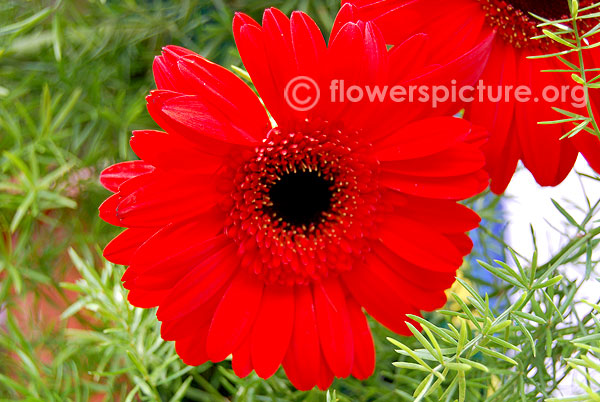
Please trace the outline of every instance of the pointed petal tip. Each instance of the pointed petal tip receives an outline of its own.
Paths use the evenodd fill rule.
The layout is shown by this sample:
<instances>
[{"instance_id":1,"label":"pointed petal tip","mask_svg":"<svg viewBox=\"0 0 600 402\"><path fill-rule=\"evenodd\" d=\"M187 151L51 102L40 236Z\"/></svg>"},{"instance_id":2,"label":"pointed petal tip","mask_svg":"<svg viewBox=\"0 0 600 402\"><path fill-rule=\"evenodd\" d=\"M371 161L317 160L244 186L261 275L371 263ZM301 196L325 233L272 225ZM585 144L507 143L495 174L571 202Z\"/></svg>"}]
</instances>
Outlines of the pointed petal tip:
<instances>
[{"instance_id":1,"label":"pointed petal tip","mask_svg":"<svg viewBox=\"0 0 600 402\"><path fill-rule=\"evenodd\" d=\"M349 15L355 15L358 11L358 7L352 3L346 0L344 0L342 5L338 14L342 12L349 13Z\"/></svg>"},{"instance_id":2,"label":"pointed petal tip","mask_svg":"<svg viewBox=\"0 0 600 402\"><path fill-rule=\"evenodd\" d=\"M293 18L295 16L307 16L307 14L302 11L298 10L294 10L291 14L291 18Z\"/></svg>"},{"instance_id":3,"label":"pointed petal tip","mask_svg":"<svg viewBox=\"0 0 600 402\"><path fill-rule=\"evenodd\" d=\"M248 25L258 25L258 24L253 18L246 14L242 12L235 12L233 20L233 24L234 32L237 30L241 29L243 26Z\"/></svg>"}]
</instances>

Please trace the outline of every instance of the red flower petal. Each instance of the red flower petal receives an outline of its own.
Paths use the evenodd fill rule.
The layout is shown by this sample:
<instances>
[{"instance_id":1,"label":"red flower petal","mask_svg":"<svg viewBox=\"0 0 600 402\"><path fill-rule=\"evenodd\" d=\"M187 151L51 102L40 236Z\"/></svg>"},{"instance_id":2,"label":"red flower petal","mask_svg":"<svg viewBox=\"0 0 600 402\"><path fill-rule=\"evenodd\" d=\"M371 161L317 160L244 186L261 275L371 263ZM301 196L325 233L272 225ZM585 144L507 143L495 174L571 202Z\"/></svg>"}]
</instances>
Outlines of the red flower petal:
<instances>
[{"instance_id":1,"label":"red flower petal","mask_svg":"<svg viewBox=\"0 0 600 402\"><path fill-rule=\"evenodd\" d=\"M585 132L581 132L571 139L574 145L585 158L593 169L597 172L600 172L600 139L594 135Z\"/></svg>"},{"instance_id":2,"label":"red flower petal","mask_svg":"<svg viewBox=\"0 0 600 402\"><path fill-rule=\"evenodd\" d=\"M100 175L100 182L106 189L115 193L119 190L119 186L131 178L151 172L155 169L153 166L143 161L131 161L129 162L122 162L111 166L103 170Z\"/></svg>"},{"instance_id":3,"label":"red flower petal","mask_svg":"<svg viewBox=\"0 0 600 402\"><path fill-rule=\"evenodd\" d=\"M487 64L494 38L494 34L492 31L474 47L461 56L426 73L405 83L409 87L413 85L423 86L431 88L438 86L444 86L451 89L454 86L460 88L476 84L484 69ZM461 99L457 99L456 101L450 100L439 105L435 110L429 111L430 114L434 113L439 115L444 114L450 114L458 112L465 105ZM430 45L435 49L435 44Z\"/></svg>"},{"instance_id":4,"label":"red flower petal","mask_svg":"<svg viewBox=\"0 0 600 402\"><path fill-rule=\"evenodd\" d=\"M200 261L196 267L189 273L181 278L177 285L170 289L169 297L161 304L157 312L157 318L162 321L175 319L183 316L197 308L209 300L224 287L231 278L238 266L239 262L236 258L232 247L227 247L206 258L204 261Z\"/></svg>"},{"instance_id":5,"label":"red flower petal","mask_svg":"<svg viewBox=\"0 0 600 402\"><path fill-rule=\"evenodd\" d=\"M316 384L316 379L318 376L318 372L319 366L317 366L317 370L315 373L315 382L309 382L299 374L298 361L295 354L291 352L294 346L292 346L286 355L283 362L283 367L287 376L289 380L298 390L303 391L310 391ZM318 349L318 350L320 354L320 349Z\"/></svg>"},{"instance_id":6,"label":"red flower petal","mask_svg":"<svg viewBox=\"0 0 600 402\"><path fill-rule=\"evenodd\" d=\"M487 127L490 132L489 143L482 148L486 151L487 169L491 177L491 190L498 194L504 192L514 173L521 154L513 123L515 103L511 102L491 102L486 95L480 102L473 103L467 108L466 115L473 123ZM493 82L501 86L516 86L516 61L514 48L504 44L502 40L496 40L494 44L494 50L491 55L488 65L481 78L483 82Z\"/></svg>"},{"instance_id":7,"label":"red flower petal","mask_svg":"<svg viewBox=\"0 0 600 402\"><path fill-rule=\"evenodd\" d=\"M117 206L117 215L122 224L133 227L153 227L174 222L205 212L214 206L222 197L216 190L212 176L196 177L194 183L190 183L190 178L185 176L174 178L159 178L150 183L143 186L124 198Z\"/></svg>"},{"instance_id":8,"label":"red flower petal","mask_svg":"<svg viewBox=\"0 0 600 402\"><path fill-rule=\"evenodd\" d=\"M228 70L197 55L181 58L178 62L178 67L185 79L188 90L184 92L196 95L215 113L219 112L228 123L236 127L245 140L252 142L262 139L271 126L269 119L264 107L249 86L234 74Z\"/></svg>"},{"instance_id":9,"label":"red flower petal","mask_svg":"<svg viewBox=\"0 0 600 402\"><path fill-rule=\"evenodd\" d=\"M327 363L326 359L322 354L321 358L321 362L319 370L319 375L317 385L320 390L327 390L331 385L334 379L334 375L332 371L329 367Z\"/></svg>"},{"instance_id":10,"label":"red flower petal","mask_svg":"<svg viewBox=\"0 0 600 402\"><path fill-rule=\"evenodd\" d=\"M251 351L253 366L260 378L268 378L273 375L282 362L289 346L294 324L294 292L292 287L271 285L265 287L262 298L260 308L252 332Z\"/></svg>"},{"instance_id":11,"label":"red flower petal","mask_svg":"<svg viewBox=\"0 0 600 402\"><path fill-rule=\"evenodd\" d=\"M209 327L206 325L197 329L187 337L177 340L175 343L176 352L181 358L185 364L195 366L205 363L208 359L206 348L206 341Z\"/></svg>"},{"instance_id":12,"label":"red flower petal","mask_svg":"<svg viewBox=\"0 0 600 402\"><path fill-rule=\"evenodd\" d=\"M274 8L269 8L264 11L262 23L262 28L264 35L264 43L266 54L277 54L279 57L268 57L265 61L269 67L277 95L281 98L286 86L292 78L297 76L298 69L295 55L294 55L291 37L290 20L280 11ZM290 116L295 115L291 111Z\"/></svg>"},{"instance_id":13,"label":"red flower petal","mask_svg":"<svg viewBox=\"0 0 600 402\"><path fill-rule=\"evenodd\" d=\"M195 54L193 51L177 46L170 45L163 48L162 55L155 57L153 65L153 72L155 81L158 89L182 92L187 88L185 80L181 76L177 68L177 60L183 56Z\"/></svg>"},{"instance_id":14,"label":"red flower petal","mask_svg":"<svg viewBox=\"0 0 600 402\"><path fill-rule=\"evenodd\" d=\"M206 105L204 98L196 95L184 95L165 100L160 106L160 110L166 116L187 129L181 134L189 134L186 138L192 140L201 134L226 143L232 143L242 145L248 145L253 144L255 140L250 133L236 125L225 116L219 114L214 110Z\"/></svg>"},{"instance_id":15,"label":"red flower petal","mask_svg":"<svg viewBox=\"0 0 600 402\"><path fill-rule=\"evenodd\" d=\"M317 385L319 374L319 369L321 362L321 351L318 332L312 291L310 286L297 286L295 290L295 303L294 328L291 342L283 364L285 370L295 387L301 390L309 390Z\"/></svg>"},{"instance_id":16,"label":"red flower petal","mask_svg":"<svg viewBox=\"0 0 600 402\"><path fill-rule=\"evenodd\" d=\"M455 271L462 263L462 256L453 244L441 234L434 229L426 226L409 218L387 214L383 218L380 224L380 238L385 245L403 258L417 265L433 270L445 272Z\"/></svg>"},{"instance_id":17,"label":"red flower petal","mask_svg":"<svg viewBox=\"0 0 600 402\"><path fill-rule=\"evenodd\" d=\"M429 65L429 61L432 55L432 49L430 43L430 39L428 35L423 33L419 33L411 36L403 42L393 47L389 54L390 62L393 66L391 78L392 82L400 82L407 81L414 78L419 75L423 74L424 69ZM407 58L405 54L410 54L412 58Z\"/></svg>"},{"instance_id":18,"label":"red flower petal","mask_svg":"<svg viewBox=\"0 0 600 402\"><path fill-rule=\"evenodd\" d=\"M373 251L385 264L397 274L424 290L437 291L443 291L450 288L455 281L455 271L447 272L441 272L424 268L410 263L396 254L381 242L372 242Z\"/></svg>"},{"instance_id":19,"label":"red flower petal","mask_svg":"<svg viewBox=\"0 0 600 402\"><path fill-rule=\"evenodd\" d=\"M389 56L385 40L376 25L371 22L367 22L365 26L365 43L368 81L380 85L384 84L388 81L389 67Z\"/></svg>"},{"instance_id":20,"label":"red flower petal","mask_svg":"<svg viewBox=\"0 0 600 402\"><path fill-rule=\"evenodd\" d=\"M449 117L439 117L416 121L401 128L391 135L377 142L374 146L377 158L381 161L411 160L436 154L452 147L464 140L469 134L471 130L471 124L467 121L461 119Z\"/></svg>"},{"instance_id":21,"label":"red flower petal","mask_svg":"<svg viewBox=\"0 0 600 402\"><path fill-rule=\"evenodd\" d=\"M446 302L446 294L442 291L432 291L432 289L424 289L411 283L398 274L396 269L391 268L385 260L378 257L369 258L367 263L370 272L376 279L389 285L390 289L402 289L399 296L404 302L422 310L431 311L438 309L444 306Z\"/></svg>"},{"instance_id":22,"label":"red flower petal","mask_svg":"<svg viewBox=\"0 0 600 402\"><path fill-rule=\"evenodd\" d=\"M202 305L185 316L171 320L163 321L161 327L161 337L167 341L174 341L195 333L198 329L209 325L217 307L224 295L225 289L222 289Z\"/></svg>"},{"instance_id":23,"label":"red flower petal","mask_svg":"<svg viewBox=\"0 0 600 402\"><path fill-rule=\"evenodd\" d=\"M354 352L353 338L351 325L345 298L344 292L337 279L329 279L313 286L316 315L320 341L324 355L328 365L335 376L344 377L350 375L352 368Z\"/></svg>"},{"instance_id":24,"label":"red flower petal","mask_svg":"<svg viewBox=\"0 0 600 402\"><path fill-rule=\"evenodd\" d=\"M174 286L184 277L192 271L201 267L206 259L219 252L225 247L232 243L223 236L219 236L205 240L200 237L197 240L197 244L171 252L168 257L143 267L136 265L134 273L138 275L134 280L134 287L151 290L152 289L168 289ZM131 287L131 284L126 282L125 287Z\"/></svg>"},{"instance_id":25,"label":"red flower petal","mask_svg":"<svg viewBox=\"0 0 600 402\"><path fill-rule=\"evenodd\" d=\"M223 215L219 214L217 210L211 210L204 214L198 216L197 220L175 224L168 225L164 227L142 245L131 262L131 267L125 272L136 276L154 268L165 262L171 261L175 254L181 250L185 250L193 246L197 246L207 240L212 239L222 233L222 225ZM221 243L224 247L230 241L224 236L219 236Z\"/></svg>"},{"instance_id":26,"label":"red flower petal","mask_svg":"<svg viewBox=\"0 0 600 402\"><path fill-rule=\"evenodd\" d=\"M232 367L235 373L238 377L243 378L250 374L253 368L251 354L250 341L250 337L246 337L242 342L240 346L233 352L232 361Z\"/></svg>"},{"instance_id":27,"label":"red flower petal","mask_svg":"<svg viewBox=\"0 0 600 402\"><path fill-rule=\"evenodd\" d=\"M113 194L102 203L99 208L99 217L106 222L110 224L115 226L122 227L121 221L117 216L117 212L116 214L117 207L121 200L121 196L118 194Z\"/></svg>"},{"instance_id":28,"label":"red flower petal","mask_svg":"<svg viewBox=\"0 0 600 402\"><path fill-rule=\"evenodd\" d=\"M283 91L287 82L281 88L281 83L275 80L271 68L267 54L266 35L258 24L249 17L241 13L237 13L233 21L233 28L235 40L244 65L267 108L273 117L280 125L292 119L289 109L283 101Z\"/></svg>"},{"instance_id":29,"label":"red flower petal","mask_svg":"<svg viewBox=\"0 0 600 402\"><path fill-rule=\"evenodd\" d=\"M148 110L152 118L159 126L170 134L180 136L193 143L204 153L217 156L224 156L240 148L240 144L250 145L251 141L246 139L231 125L216 113L208 109L197 95L182 95L171 91L155 90L146 97ZM190 105L187 107L183 104L186 100L190 100ZM198 115L190 115L190 113L198 113Z\"/></svg>"},{"instance_id":30,"label":"red flower petal","mask_svg":"<svg viewBox=\"0 0 600 402\"><path fill-rule=\"evenodd\" d=\"M386 191L383 196L383 202L388 202L396 207L396 213L403 215L431 227L442 233L457 233L470 231L478 227L481 219L476 213L465 206L457 203L454 201L430 199L415 197L403 194L393 191Z\"/></svg>"},{"instance_id":31,"label":"red flower petal","mask_svg":"<svg viewBox=\"0 0 600 402\"><path fill-rule=\"evenodd\" d=\"M329 90L329 85L336 80L340 83L344 82L347 87L351 85L356 85L363 86L366 82L366 56L365 43L363 31L356 23L350 22L343 26L332 41L331 39L326 58L326 70L325 74L327 85L327 90ZM350 110L355 112L360 110L357 105L350 102L331 102L323 112L323 118L334 120L344 120L350 128L354 127L355 123L353 119L358 116L351 114Z\"/></svg>"},{"instance_id":32,"label":"red flower petal","mask_svg":"<svg viewBox=\"0 0 600 402\"><path fill-rule=\"evenodd\" d=\"M462 143L459 145L433 155L419 159L398 161L383 162L382 167L384 170L404 175L422 177L449 177L466 175L477 171L484 168L486 163L483 155L479 150L479 146Z\"/></svg>"},{"instance_id":33,"label":"red flower petal","mask_svg":"<svg viewBox=\"0 0 600 402\"><path fill-rule=\"evenodd\" d=\"M222 361L238 347L250 332L259 308L264 286L264 284L253 276L241 270L232 281L216 311L210 327L207 344L208 355L211 361L215 362Z\"/></svg>"},{"instance_id":34,"label":"red flower petal","mask_svg":"<svg viewBox=\"0 0 600 402\"><path fill-rule=\"evenodd\" d=\"M346 287L358 303L365 308L370 315L382 324L394 332L401 335L411 335L405 323L408 319L405 314L413 314L418 315L419 311L399 297L398 291L392 288L386 283L379 280L370 274L368 266L363 264L357 264L353 269L342 275L342 279Z\"/></svg>"},{"instance_id":35,"label":"red flower petal","mask_svg":"<svg viewBox=\"0 0 600 402\"><path fill-rule=\"evenodd\" d=\"M375 349L370 329L368 325L367 320L361 309L361 307L353 298L347 298L347 304L354 337L354 360L352 372L353 376L360 380L365 380L373 374L375 366Z\"/></svg>"},{"instance_id":36,"label":"red flower petal","mask_svg":"<svg viewBox=\"0 0 600 402\"><path fill-rule=\"evenodd\" d=\"M469 236L461 233L462 234L444 234L444 236L453 243L462 256L468 255L472 250L473 246L473 242Z\"/></svg>"},{"instance_id":37,"label":"red flower petal","mask_svg":"<svg viewBox=\"0 0 600 402\"><path fill-rule=\"evenodd\" d=\"M119 190L118 194L121 198L121 199L126 197L135 191L146 185L151 183L161 176L155 169L151 172L142 174L131 178L125 181L119 186Z\"/></svg>"},{"instance_id":38,"label":"red flower petal","mask_svg":"<svg viewBox=\"0 0 600 402\"><path fill-rule=\"evenodd\" d=\"M384 171L381 176L381 183L388 188L419 197L453 200L465 199L476 195L484 191L488 184L488 175L483 171L479 171L473 174L444 178L428 178L404 175Z\"/></svg>"},{"instance_id":39,"label":"red flower petal","mask_svg":"<svg viewBox=\"0 0 600 402\"><path fill-rule=\"evenodd\" d=\"M108 260L116 264L129 265L134 254L143 243L157 231L155 228L144 228L140 229L132 228L124 231L110 242L104 249L103 256Z\"/></svg>"},{"instance_id":40,"label":"red flower petal","mask_svg":"<svg viewBox=\"0 0 600 402\"><path fill-rule=\"evenodd\" d=\"M334 41L338 34L342 29L348 22L354 22L354 23L358 21L358 9L353 5L349 3L342 4L342 6L335 19L330 36L330 45Z\"/></svg>"},{"instance_id":41,"label":"red flower petal","mask_svg":"<svg viewBox=\"0 0 600 402\"><path fill-rule=\"evenodd\" d=\"M212 174L225 163L224 158L204 153L200 150L195 148L194 144L174 135L170 135L161 131L149 130L134 131L130 141L130 146L137 156L152 165L164 170L191 171L201 174Z\"/></svg>"},{"instance_id":42,"label":"red flower petal","mask_svg":"<svg viewBox=\"0 0 600 402\"><path fill-rule=\"evenodd\" d=\"M187 95L198 95L202 101L203 106L210 110L212 115L216 117L222 116L224 120L237 128L242 137L252 142L256 139L260 139L271 126L266 112L258 99L247 85L235 75L226 69L207 60L193 52L182 48L171 46L163 49L163 54L155 59L154 70L158 88L181 93Z\"/></svg>"},{"instance_id":43,"label":"red flower petal","mask_svg":"<svg viewBox=\"0 0 600 402\"><path fill-rule=\"evenodd\" d=\"M542 94L548 84L539 70L545 69L562 68L544 60L530 60L524 57L520 57L517 64L517 83L531 88L533 95L538 98L538 102L526 102L518 105L515 116L517 132L522 153L523 164L531 171L538 183L544 186L554 186L562 182L569 172L577 157L577 152L571 142L560 140L565 131L561 125L539 125L537 121L548 121L556 119L556 113L550 108L556 105L544 100ZM564 159L568 169L559 170L559 166Z\"/></svg>"},{"instance_id":44,"label":"red flower petal","mask_svg":"<svg viewBox=\"0 0 600 402\"><path fill-rule=\"evenodd\" d=\"M442 14L439 9L435 11L439 16L436 22L439 28L433 38L432 48L437 49L436 55L436 59L443 61L456 59L458 55L462 55L477 47L478 43L482 36L489 35L491 32L485 20L486 16L481 9L481 5L472 1L464 0L454 0L451 5L445 5L451 9ZM428 15L432 13L431 9L432 5L422 1L421 10ZM474 64L473 73L476 80L485 64L485 60L483 65ZM486 53L489 54L490 47L488 43ZM425 29L418 32L429 32L429 29ZM454 46L446 46L447 43L452 43Z\"/></svg>"},{"instance_id":45,"label":"red flower petal","mask_svg":"<svg viewBox=\"0 0 600 402\"><path fill-rule=\"evenodd\" d=\"M440 39L434 48L439 50L440 56L445 52L451 53L442 59L454 58L464 52L469 46L460 42L465 41L466 31L461 37L460 32L467 30L471 33L470 37L472 40L478 37L479 32L472 27L481 26L485 15L478 4L472 0L455 0L451 2L443 0L412 1L406 0L346 0L342 2L358 5L358 17L364 20L374 20L383 32L388 43L395 44L401 43L414 34L420 32L434 32ZM456 46L445 46L445 42L456 44ZM447 38L447 42L441 40Z\"/></svg>"},{"instance_id":46,"label":"red flower petal","mask_svg":"<svg viewBox=\"0 0 600 402\"><path fill-rule=\"evenodd\" d=\"M296 11L292 13L290 26L291 32L291 38L298 68L299 75L312 76L317 76L320 64L326 52L326 46L324 38L321 32L315 22L303 12Z\"/></svg>"},{"instance_id":47,"label":"red flower petal","mask_svg":"<svg viewBox=\"0 0 600 402\"><path fill-rule=\"evenodd\" d=\"M149 291L142 289L131 289L128 294L127 299L132 306L143 308L151 308L159 306L166 298L168 295L169 291L162 290L158 291L153 290Z\"/></svg>"}]
</instances>

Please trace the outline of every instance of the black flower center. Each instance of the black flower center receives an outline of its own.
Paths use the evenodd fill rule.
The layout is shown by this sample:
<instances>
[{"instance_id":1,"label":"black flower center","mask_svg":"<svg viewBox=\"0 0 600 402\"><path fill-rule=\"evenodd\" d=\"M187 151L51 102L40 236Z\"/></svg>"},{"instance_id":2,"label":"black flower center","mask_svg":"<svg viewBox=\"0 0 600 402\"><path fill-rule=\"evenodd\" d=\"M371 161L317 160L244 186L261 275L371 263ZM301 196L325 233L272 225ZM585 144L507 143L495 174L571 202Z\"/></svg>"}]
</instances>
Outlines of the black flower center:
<instances>
[{"instance_id":1,"label":"black flower center","mask_svg":"<svg viewBox=\"0 0 600 402\"><path fill-rule=\"evenodd\" d=\"M525 13L532 13L545 18L552 19L559 19L570 14L567 1L563 0L511 0L507 2L511 4L516 8L519 9Z\"/></svg>"},{"instance_id":2,"label":"black flower center","mask_svg":"<svg viewBox=\"0 0 600 402\"><path fill-rule=\"evenodd\" d=\"M295 226L309 225L312 223L317 223L321 218L323 213L330 209L333 192L331 191L332 183L326 180L316 172L305 171L287 174L273 184L269 191L269 196L273 205L272 209L276 216L282 219L288 223Z\"/></svg>"}]
</instances>

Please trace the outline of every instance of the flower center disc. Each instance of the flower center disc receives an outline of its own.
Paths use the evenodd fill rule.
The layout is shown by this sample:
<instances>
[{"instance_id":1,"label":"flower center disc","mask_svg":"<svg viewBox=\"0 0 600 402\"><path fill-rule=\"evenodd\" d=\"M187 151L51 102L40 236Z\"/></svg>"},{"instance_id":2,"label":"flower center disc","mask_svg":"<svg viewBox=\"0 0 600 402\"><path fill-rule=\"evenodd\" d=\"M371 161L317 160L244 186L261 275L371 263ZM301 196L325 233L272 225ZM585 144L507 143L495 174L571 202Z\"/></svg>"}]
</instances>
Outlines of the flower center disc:
<instances>
[{"instance_id":1,"label":"flower center disc","mask_svg":"<svg viewBox=\"0 0 600 402\"><path fill-rule=\"evenodd\" d=\"M547 38L536 40L530 39L535 36L539 36L541 32L537 26L542 22L530 14L533 14L551 20L556 20L568 18L570 14L568 5L566 0L478 0L486 14L486 20L491 27L497 30L497 34L501 37L508 43L519 49L524 48L548 50L554 42ZM589 5L589 0L580 1L581 7Z\"/></svg>"},{"instance_id":2,"label":"flower center disc","mask_svg":"<svg viewBox=\"0 0 600 402\"><path fill-rule=\"evenodd\" d=\"M377 165L370 155L370 145L362 142L358 133L348 133L328 127L323 130L308 130L304 132L285 133L276 128L272 129L251 157L235 173L232 208L226 225L226 234L238 244L243 266L267 282L289 285L306 283L351 269L354 260L368 249L367 239L374 220L372 216L379 198L377 183L373 178Z\"/></svg>"},{"instance_id":3,"label":"flower center disc","mask_svg":"<svg viewBox=\"0 0 600 402\"><path fill-rule=\"evenodd\" d=\"M330 209L332 194L331 188L334 182L325 180L318 172L305 172L307 171L288 174L283 177L272 186L269 191L269 196L273 204L272 209L274 217L280 216L285 221L291 225L296 226L306 226L317 223L321 220L323 214Z\"/></svg>"},{"instance_id":4,"label":"flower center disc","mask_svg":"<svg viewBox=\"0 0 600 402\"><path fill-rule=\"evenodd\" d=\"M514 7L526 13L531 13L548 19L555 20L563 17L569 15L569 9L567 1L559 0L510 0L506 3L510 3Z\"/></svg>"}]
</instances>

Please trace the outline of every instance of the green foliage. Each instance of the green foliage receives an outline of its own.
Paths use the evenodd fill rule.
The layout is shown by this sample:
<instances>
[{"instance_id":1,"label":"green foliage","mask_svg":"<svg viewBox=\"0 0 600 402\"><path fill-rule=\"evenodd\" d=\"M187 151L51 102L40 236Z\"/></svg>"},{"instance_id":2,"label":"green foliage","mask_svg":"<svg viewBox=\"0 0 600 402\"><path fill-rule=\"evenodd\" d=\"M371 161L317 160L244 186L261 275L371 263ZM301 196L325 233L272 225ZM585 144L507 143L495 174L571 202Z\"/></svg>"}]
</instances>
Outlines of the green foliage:
<instances>
[{"instance_id":1,"label":"green foliage","mask_svg":"<svg viewBox=\"0 0 600 402\"><path fill-rule=\"evenodd\" d=\"M574 83L583 87L587 111L587 115L583 115L555 107L554 110L564 115L565 119L539 123L547 124L571 123L574 127L562 138L570 138L585 130L600 137L600 129L590 103L590 91L600 89L600 68L590 68L590 60L587 54L589 50L600 45L593 37L600 32L600 25L591 25L588 21L600 17L600 2L580 9L579 0L568 0L571 17L567 19L550 21L540 17L543 22L539 25L543 33L538 39L546 38L556 43L558 47L564 49L559 52L540 56L530 57L533 59L554 57L567 67L566 69L554 70L549 70L545 72L560 74L569 73Z\"/></svg>"},{"instance_id":2,"label":"green foliage","mask_svg":"<svg viewBox=\"0 0 600 402\"><path fill-rule=\"evenodd\" d=\"M411 327L419 346L389 339L397 347L402 359L393 364L397 367L423 373L413 388L412 398L417 401L540 401L596 400L589 395L596 396L598 377L588 371L600 368L594 357L599 350L583 343L597 341L599 329L597 315L578 316L577 304L586 304L597 310L597 305L577 297L581 288L589 279L597 263L592 258L592 250L597 246L600 229L593 221L600 211L600 202L590 207L583 221L577 222L554 200L555 207L564 215L566 221L579 231L547 264L538 265L537 248L525 265L511 249L513 266L497 260L494 265L481 261L480 265L501 281L494 285L495 305L490 303L490 295L481 296L466 280L458 279L465 296L451 293L457 308L453 310L441 310L435 321L412 317L422 325L423 333ZM573 369L585 375L588 384L582 387L588 396L578 396L574 399L560 399L552 398ZM586 275L575 281L568 280L558 273L567 264L578 264L586 267Z\"/></svg>"},{"instance_id":3,"label":"green foliage","mask_svg":"<svg viewBox=\"0 0 600 402\"><path fill-rule=\"evenodd\" d=\"M592 401L599 401L600 397L595 390L600 389L600 314L600 305L588 302L589 301L582 301L593 309L590 319L595 327L595 331L587 335L581 337L577 337L569 342L577 349L573 358L566 358L565 360L570 368L577 371L585 380L576 382L584 392L580 395L562 398L551 398L546 401L549 402Z\"/></svg>"}]
</instances>

